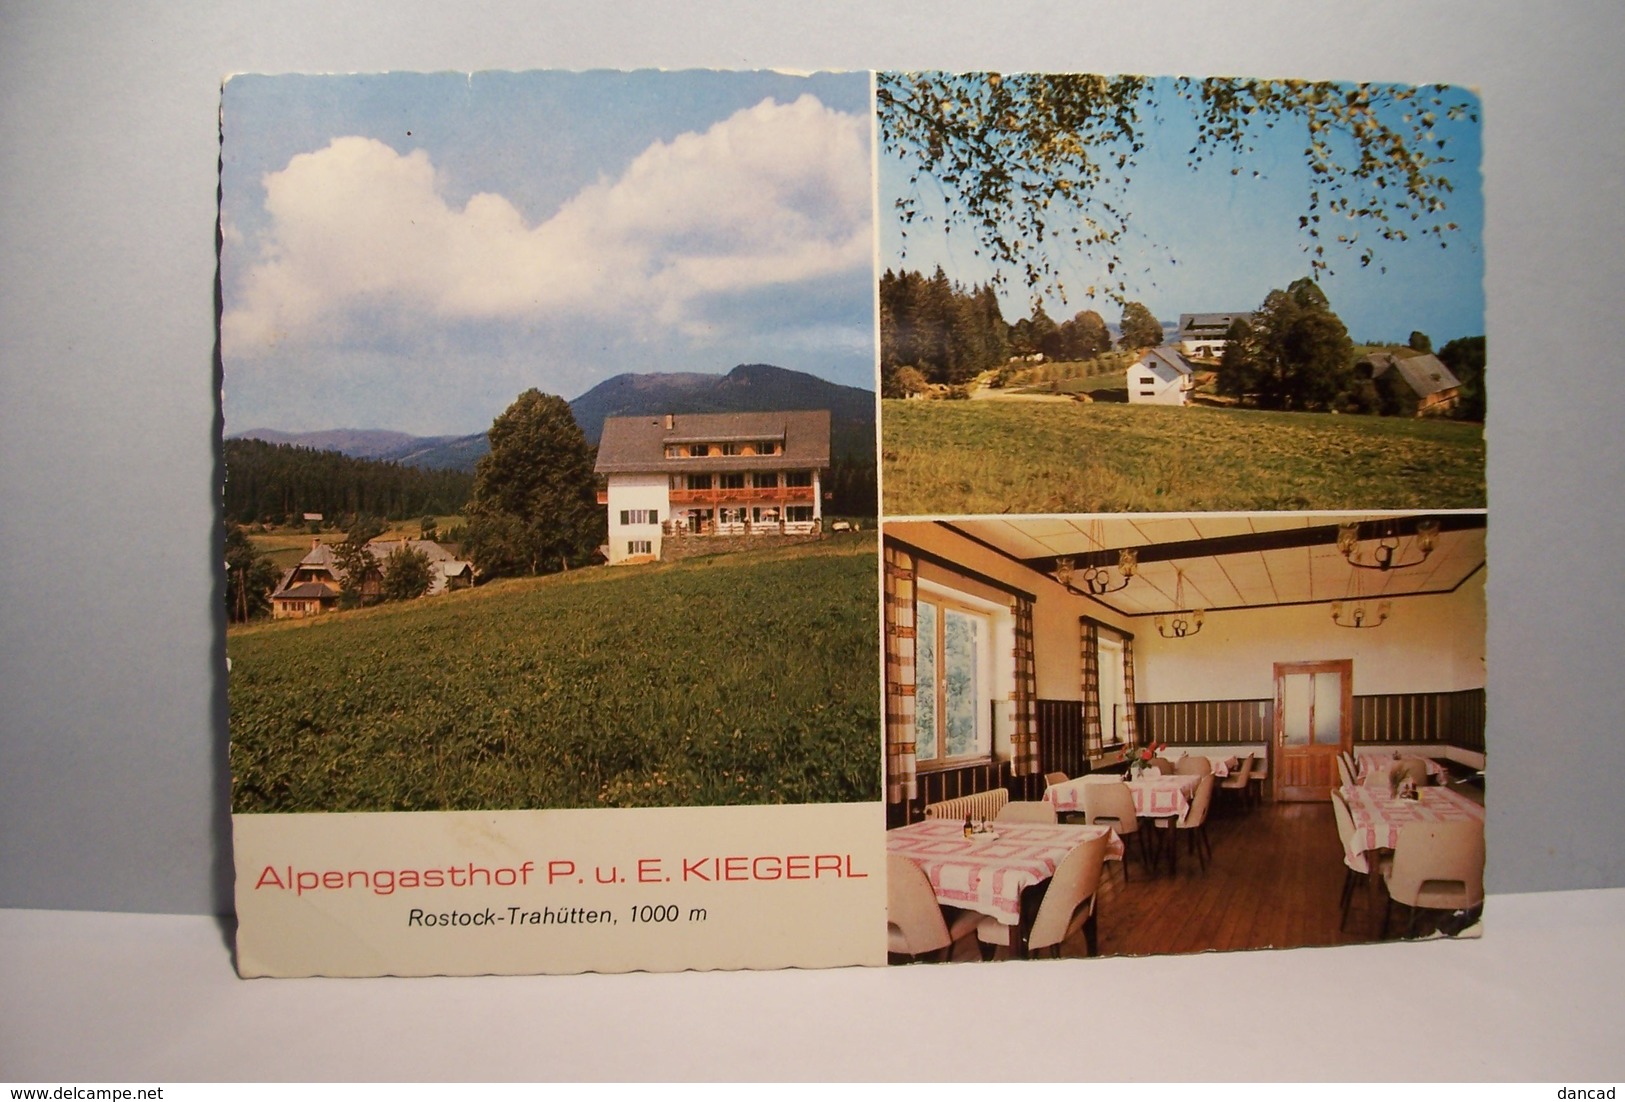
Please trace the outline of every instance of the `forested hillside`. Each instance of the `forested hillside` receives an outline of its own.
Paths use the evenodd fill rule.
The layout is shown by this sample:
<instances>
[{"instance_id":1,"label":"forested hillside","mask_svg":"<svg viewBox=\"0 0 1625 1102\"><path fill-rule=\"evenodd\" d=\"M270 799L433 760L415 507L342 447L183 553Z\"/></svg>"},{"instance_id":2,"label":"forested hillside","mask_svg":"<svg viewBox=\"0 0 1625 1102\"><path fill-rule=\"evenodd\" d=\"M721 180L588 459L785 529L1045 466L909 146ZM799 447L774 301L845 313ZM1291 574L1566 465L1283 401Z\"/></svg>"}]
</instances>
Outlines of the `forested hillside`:
<instances>
[{"instance_id":1,"label":"forested hillside","mask_svg":"<svg viewBox=\"0 0 1625 1102\"><path fill-rule=\"evenodd\" d=\"M227 473L224 493L226 520L238 523L296 520L306 512L322 513L329 518L362 513L393 519L460 513L470 493L473 477L468 471L428 470L386 462L352 458L339 453L248 439L225 440L224 451Z\"/></svg>"}]
</instances>

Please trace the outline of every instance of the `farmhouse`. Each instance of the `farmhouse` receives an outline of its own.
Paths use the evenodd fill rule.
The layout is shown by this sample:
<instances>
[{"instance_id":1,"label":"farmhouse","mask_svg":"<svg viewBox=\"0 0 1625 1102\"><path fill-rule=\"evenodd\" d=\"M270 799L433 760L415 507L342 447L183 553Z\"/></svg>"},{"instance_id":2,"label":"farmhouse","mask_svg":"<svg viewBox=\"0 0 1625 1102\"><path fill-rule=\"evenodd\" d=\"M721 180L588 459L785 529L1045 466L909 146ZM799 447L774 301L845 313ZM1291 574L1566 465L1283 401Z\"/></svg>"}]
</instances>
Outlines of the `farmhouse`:
<instances>
[{"instance_id":1,"label":"farmhouse","mask_svg":"<svg viewBox=\"0 0 1625 1102\"><path fill-rule=\"evenodd\" d=\"M1127 390L1129 403L1140 404L1185 405L1194 386L1194 373L1189 365L1174 347L1165 346L1146 350L1127 370Z\"/></svg>"},{"instance_id":2,"label":"farmhouse","mask_svg":"<svg viewBox=\"0 0 1625 1102\"><path fill-rule=\"evenodd\" d=\"M1180 315L1178 345L1184 355L1200 359L1216 359L1220 357L1227 342L1227 336L1231 325L1238 320L1251 322L1253 314L1249 312L1233 312L1229 313L1197 313Z\"/></svg>"},{"instance_id":3,"label":"farmhouse","mask_svg":"<svg viewBox=\"0 0 1625 1102\"><path fill-rule=\"evenodd\" d=\"M333 548L314 537L311 549L298 564L285 574L270 597L274 619L301 618L336 610L346 578ZM359 586L363 600L378 596L382 565L392 553L403 547L424 554L430 561L430 585L426 596L473 585L473 564L457 558L439 543L427 540L378 540L369 541L367 549L376 564Z\"/></svg>"},{"instance_id":4,"label":"farmhouse","mask_svg":"<svg viewBox=\"0 0 1625 1102\"><path fill-rule=\"evenodd\" d=\"M1373 352L1358 361L1356 367L1358 376L1377 384L1389 383L1401 412L1413 412L1417 416L1430 416L1448 413L1460 402L1460 382L1436 356L1429 354L1403 354L1392 352Z\"/></svg>"},{"instance_id":5,"label":"farmhouse","mask_svg":"<svg viewBox=\"0 0 1625 1102\"><path fill-rule=\"evenodd\" d=\"M594 470L607 481L599 500L608 507L608 560L611 564L650 561L669 556L671 540L817 535L821 530L821 473L830 464L830 414L820 410L606 418Z\"/></svg>"},{"instance_id":6,"label":"farmhouse","mask_svg":"<svg viewBox=\"0 0 1625 1102\"><path fill-rule=\"evenodd\" d=\"M1167 953L1368 941L1403 930L1462 929L1482 902L1485 732L1485 515L1478 513L1342 516L1263 513L1137 519L997 518L888 522L883 535L887 850L917 865L921 903L946 907L934 944L893 933L893 951L906 958L937 950L959 959L1056 947L1067 955ZM1065 863L1098 836L1106 842L1079 896L1066 896ZM1410 824L1453 837L1449 872ZM966 820L994 820L992 848L962 835ZM1436 893L1409 893L1399 869L1408 859ZM1062 888L1060 924L1047 926L1043 909ZM1415 768L1414 801L1393 779ZM1138 776L1126 762L1143 759L1159 771Z\"/></svg>"}]
</instances>

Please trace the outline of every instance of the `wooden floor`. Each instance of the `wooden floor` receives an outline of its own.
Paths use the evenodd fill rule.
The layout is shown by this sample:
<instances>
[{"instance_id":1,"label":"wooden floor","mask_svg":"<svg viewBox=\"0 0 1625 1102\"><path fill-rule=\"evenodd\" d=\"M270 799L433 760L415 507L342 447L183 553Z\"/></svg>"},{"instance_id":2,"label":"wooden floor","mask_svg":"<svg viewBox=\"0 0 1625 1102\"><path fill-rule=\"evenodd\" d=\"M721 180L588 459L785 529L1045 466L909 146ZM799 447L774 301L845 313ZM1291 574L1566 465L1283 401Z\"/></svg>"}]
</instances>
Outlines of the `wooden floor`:
<instances>
[{"instance_id":1,"label":"wooden floor","mask_svg":"<svg viewBox=\"0 0 1625 1102\"><path fill-rule=\"evenodd\" d=\"M1100 955L1141 955L1357 943L1377 940L1382 914L1381 888L1368 892L1363 883L1355 892L1345 931L1339 931L1341 890L1345 871L1330 802L1265 804L1251 809L1214 810L1207 822L1213 857L1205 871L1186 849L1186 832L1180 831L1178 871L1170 875L1165 861L1154 875L1148 875L1134 845L1129 848L1130 878L1126 885L1117 863L1109 862L1099 896L1098 929ZM1062 956L1085 956L1081 933L1063 945ZM954 960L978 959L973 941L955 946Z\"/></svg>"}]
</instances>

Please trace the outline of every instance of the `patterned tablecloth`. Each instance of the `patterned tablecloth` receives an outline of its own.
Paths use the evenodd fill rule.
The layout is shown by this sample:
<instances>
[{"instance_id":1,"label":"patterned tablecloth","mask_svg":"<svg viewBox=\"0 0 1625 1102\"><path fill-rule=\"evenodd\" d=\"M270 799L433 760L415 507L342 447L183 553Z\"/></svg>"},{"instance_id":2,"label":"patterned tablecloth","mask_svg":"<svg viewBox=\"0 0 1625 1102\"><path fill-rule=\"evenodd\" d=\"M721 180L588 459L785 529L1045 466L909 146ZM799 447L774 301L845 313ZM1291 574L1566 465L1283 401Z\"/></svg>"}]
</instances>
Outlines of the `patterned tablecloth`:
<instances>
[{"instance_id":1,"label":"patterned tablecloth","mask_svg":"<svg viewBox=\"0 0 1625 1102\"><path fill-rule=\"evenodd\" d=\"M1083 842L1104 833L1109 835L1107 859L1121 859L1124 845L1108 827L1014 823L993 824L996 838L965 839L962 824L946 820L929 819L887 832L887 851L913 859L926 873L940 903L990 915L1008 925L1019 925L1021 893L1025 888L1048 880L1069 852Z\"/></svg>"},{"instance_id":2,"label":"patterned tablecloth","mask_svg":"<svg viewBox=\"0 0 1625 1102\"><path fill-rule=\"evenodd\" d=\"M1347 798L1354 826L1344 859L1349 868L1361 873L1369 873L1368 851L1394 848L1401 826L1408 822L1484 821L1485 812L1483 807L1445 787L1431 786L1420 789L1420 800L1391 799L1385 786L1359 785L1352 788L1344 787L1342 791Z\"/></svg>"},{"instance_id":3,"label":"patterned tablecloth","mask_svg":"<svg viewBox=\"0 0 1625 1102\"><path fill-rule=\"evenodd\" d=\"M1169 817L1182 818L1188 808L1201 779L1199 775L1178 775L1170 777L1160 777L1127 783L1140 816L1160 818ZM1045 792L1043 798L1054 805L1058 813L1082 812L1084 779L1079 778L1050 786Z\"/></svg>"}]
</instances>

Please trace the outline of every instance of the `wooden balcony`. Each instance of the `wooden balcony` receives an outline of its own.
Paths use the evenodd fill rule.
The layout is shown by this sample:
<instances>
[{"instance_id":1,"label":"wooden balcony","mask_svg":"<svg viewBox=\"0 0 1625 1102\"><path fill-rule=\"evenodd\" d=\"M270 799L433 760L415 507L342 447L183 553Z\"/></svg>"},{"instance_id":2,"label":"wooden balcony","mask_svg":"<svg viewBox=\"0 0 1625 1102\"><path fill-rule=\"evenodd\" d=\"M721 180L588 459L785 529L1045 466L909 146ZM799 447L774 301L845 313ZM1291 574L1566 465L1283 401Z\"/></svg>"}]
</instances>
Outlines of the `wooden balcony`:
<instances>
[{"instance_id":1,"label":"wooden balcony","mask_svg":"<svg viewBox=\"0 0 1625 1102\"><path fill-rule=\"evenodd\" d=\"M787 487L724 489L718 488L694 490L676 489L668 491L671 505L724 505L813 503L815 490L810 486L800 487Z\"/></svg>"}]
</instances>

